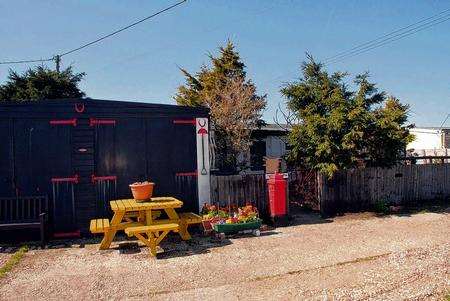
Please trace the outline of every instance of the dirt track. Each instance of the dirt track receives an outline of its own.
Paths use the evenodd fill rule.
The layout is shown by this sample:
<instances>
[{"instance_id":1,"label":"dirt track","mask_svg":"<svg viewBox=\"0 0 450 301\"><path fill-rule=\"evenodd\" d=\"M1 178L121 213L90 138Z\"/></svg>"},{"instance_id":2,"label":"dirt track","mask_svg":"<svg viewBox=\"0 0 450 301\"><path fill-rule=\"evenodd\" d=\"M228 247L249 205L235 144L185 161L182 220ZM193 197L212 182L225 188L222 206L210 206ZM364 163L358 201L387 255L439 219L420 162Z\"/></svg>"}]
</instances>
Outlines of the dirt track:
<instances>
[{"instance_id":1,"label":"dirt track","mask_svg":"<svg viewBox=\"0 0 450 301\"><path fill-rule=\"evenodd\" d=\"M250 300L273 299L299 299L322 300L326 299L361 300L371 299L378 300L422 300L426 299L441 300L450 288L450 215L446 213L423 213L410 216L391 216L382 218L361 214L340 217L329 221L303 216L297 219L298 226L277 229L263 236L235 238L220 243L204 238L197 238L189 244L181 243L177 237L173 237L163 246L166 252L160 260L150 260L146 248L135 254L119 254L118 250L98 251L96 244L88 244L83 249L75 245L69 248L29 251L19 265L5 278L0 280L0 299L5 300L38 298L43 299L87 299L94 298L109 299L113 298L177 300L182 299L243 299Z\"/></svg>"}]
</instances>

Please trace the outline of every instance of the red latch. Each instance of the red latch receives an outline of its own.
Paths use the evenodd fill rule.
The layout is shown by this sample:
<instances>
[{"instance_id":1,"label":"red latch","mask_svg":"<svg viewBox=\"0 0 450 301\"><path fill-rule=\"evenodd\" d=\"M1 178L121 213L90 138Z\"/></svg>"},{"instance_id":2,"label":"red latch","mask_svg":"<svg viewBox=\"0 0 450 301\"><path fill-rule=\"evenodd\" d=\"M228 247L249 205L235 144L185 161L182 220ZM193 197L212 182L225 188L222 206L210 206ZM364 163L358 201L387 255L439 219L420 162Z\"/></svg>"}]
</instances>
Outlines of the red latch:
<instances>
[{"instance_id":1,"label":"red latch","mask_svg":"<svg viewBox=\"0 0 450 301\"><path fill-rule=\"evenodd\" d=\"M72 177L60 178L52 178L51 181L52 183L69 182L74 183L78 183L79 181L79 175L77 174Z\"/></svg>"},{"instance_id":2,"label":"red latch","mask_svg":"<svg viewBox=\"0 0 450 301\"><path fill-rule=\"evenodd\" d=\"M177 173L174 175L179 176L198 176L198 172L196 171L192 171L194 172L183 172Z\"/></svg>"},{"instance_id":3,"label":"red latch","mask_svg":"<svg viewBox=\"0 0 450 301\"><path fill-rule=\"evenodd\" d=\"M100 119L90 118L90 122L89 124L91 127L97 125L114 125L116 124L116 120L108 119Z\"/></svg>"},{"instance_id":4,"label":"red latch","mask_svg":"<svg viewBox=\"0 0 450 301\"><path fill-rule=\"evenodd\" d=\"M94 183L97 181L109 181L107 180L113 181L117 180L117 176L95 176L93 173L91 176L91 182Z\"/></svg>"},{"instance_id":5,"label":"red latch","mask_svg":"<svg viewBox=\"0 0 450 301\"><path fill-rule=\"evenodd\" d=\"M189 124L196 125L196 120L194 119L177 119L172 121L174 122L172 123L177 124Z\"/></svg>"},{"instance_id":6,"label":"red latch","mask_svg":"<svg viewBox=\"0 0 450 301\"><path fill-rule=\"evenodd\" d=\"M77 126L77 119L75 118L73 119L57 120L50 120L50 124L53 125L68 125Z\"/></svg>"}]
</instances>

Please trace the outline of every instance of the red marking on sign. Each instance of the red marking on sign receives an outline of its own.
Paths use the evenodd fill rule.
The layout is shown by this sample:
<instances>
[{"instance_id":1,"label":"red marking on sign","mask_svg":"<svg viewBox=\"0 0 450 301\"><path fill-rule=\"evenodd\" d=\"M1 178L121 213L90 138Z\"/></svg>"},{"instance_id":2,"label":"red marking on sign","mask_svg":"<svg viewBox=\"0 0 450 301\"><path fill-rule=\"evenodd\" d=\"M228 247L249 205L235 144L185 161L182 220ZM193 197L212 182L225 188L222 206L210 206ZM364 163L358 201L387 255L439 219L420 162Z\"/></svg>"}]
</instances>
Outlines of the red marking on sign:
<instances>
[{"instance_id":1,"label":"red marking on sign","mask_svg":"<svg viewBox=\"0 0 450 301\"><path fill-rule=\"evenodd\" d=\"M57 178L56 177L51 179L51 182L54 183L66 182L77 183L79 182L79 175L74 175L73 177Z\"/></svg>"},{"instance_id":2,"label":"red marking on sign","mask_svg":"<svg viewBox=\"0 0 450 301\"><path fill-rule=\"evenodd\" d=\"M68 125L77 126L77 120L75 117L74 119L58 120L50 120L49 124L50 123L52 125Z\"/></svg>"},{"instance_id":3,"label":"red marking on sign","mask_svg":"<svg viewBox=\"0 0 450 301\"><path fill-rule=\"evenodd\" d=\"M100 119L90 118L90 122L89 124L91 127L97 125L114 125L116 124L116 120L108 119Z\"/></svg>"},{"instance_id":4,"label":"red marking on sign","mask_svg":"<svg viewBox=\"0 0 450 301\"><path fill-rule=\"evenodd\" d=\"M204 128L202 128L198 130L198 134L204 135L209 133L208 132L205 128Z\"/></svg>"},{"instance_id":5,"label":"red marking on sign","mask_svg":"<svg viewBox=\"0 0 450 301\"><path fill-rule=\"evenodd\" d=\"M194 125L196 124L196 120L194 119L179 119L177 120L173 120L173 123L176 124L189 124Z\"/></svg>"}]
</instances>

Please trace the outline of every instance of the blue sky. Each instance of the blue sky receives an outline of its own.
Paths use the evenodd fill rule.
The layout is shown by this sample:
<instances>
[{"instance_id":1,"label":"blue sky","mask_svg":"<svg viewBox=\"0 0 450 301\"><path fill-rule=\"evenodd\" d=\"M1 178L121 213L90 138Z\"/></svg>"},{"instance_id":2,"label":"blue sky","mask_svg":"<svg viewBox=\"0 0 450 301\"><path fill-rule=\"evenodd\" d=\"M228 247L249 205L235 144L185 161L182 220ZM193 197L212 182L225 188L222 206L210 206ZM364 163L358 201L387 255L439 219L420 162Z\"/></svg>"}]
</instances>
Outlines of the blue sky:
<instances>
[{"instance_id":1,"label":"blue sky","mask_svg":"<svg viewBox=\"0 0 450 301\"><path fill-rule=\"evenodd\" d=\"M268 107L263 117L271 123L278 103L284 101L278 90L284 83L298 78L300 65L307 51L320 60L399 28L450 8L450 1L427 0L419 1L352 1L234 0L210 1L188 0L188 2L164 14L104 41L63 58L63 67L72 64L76 71L87 72L82 87L89 97L95 98L164 103L174 103L172 97L183 80L177 65L194 72L204 63L208 63L207 52L217 53L217 47L230 39L235 43L247 68L248 74L256 84L261 94L268 93ZM72 49L176 2L159 0L145 1L45 1L0 1L0 61L47 57ZM450 21L374 50L329 66L330 71L343 70L353 74L370 71L373 80L383 89L411 106L410 121L423 126L438 126L450 110ZM0 66L0 82L5 81L9 67L22 71L27 65Z\"/></svg>"}]
</instances>

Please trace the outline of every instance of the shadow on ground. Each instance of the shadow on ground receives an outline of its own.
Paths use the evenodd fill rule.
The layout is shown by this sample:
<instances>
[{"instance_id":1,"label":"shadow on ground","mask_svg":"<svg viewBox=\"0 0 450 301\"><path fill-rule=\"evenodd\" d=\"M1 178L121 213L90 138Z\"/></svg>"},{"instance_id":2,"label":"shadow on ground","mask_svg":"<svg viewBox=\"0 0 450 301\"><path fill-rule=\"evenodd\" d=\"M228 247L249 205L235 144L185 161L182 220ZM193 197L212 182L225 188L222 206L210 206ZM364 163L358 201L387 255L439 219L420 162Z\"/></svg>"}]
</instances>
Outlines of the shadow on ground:
<instances>
[{"instance_id":1,"label":"shadow on ground","mask_svg":"<svg viewBox=\"0 0 450 301\"><path fill-rule=\"evenodd\" d=\"M232 243L229 238L219 239L209 236L203 236L199 234L193 235L191 240L187 241L181 240L178 234L170 234L161 242L161 246L165 252L158 254L157 258L166 259L176 257L182 257L208 253L213 248L223 247ZM87 245L96 245L100 244L102 237L98 236L87 238L49 240L45 248L46 249L84 248ZM148 247L138 244L138 240L121 234L117 234L114 242L109 250L125 255L139 253ZM0 253L15 253L21 246L26 245L32 250L37 250L41 249L39 241L21 241L20 243L16 242L5 242L0 245ZM264 235L270 235L270 232L265 232Z\"/></svg>"},{"instance_id":2,"label":"shadow on ground","mask_svg":"<svg viewBox=\"0 0 450 301\"><path fill-rule=\"evenodd\" d=\"M289 226L308 225L313 224L317 224L332 223L333 221L332 219L324 218L321 217L320 213L312 211L298 211L291 214L289 222Z\"/></svg>"},{"instance_id":3,"label":"shadow on ground","mask_svg":"<svg viewBox=\"0 0 450 301\"><path fill-rule=\"evenodd\" d=\"M441 203L427 204L418 206L400 207L397 212L392 212L385 214L379 213L374 216L381 218L385 218L391 216L408 217L419 214L428 213L446 214L450 214L450 202L443 202Z\"/></svg>"}]
</instances>

